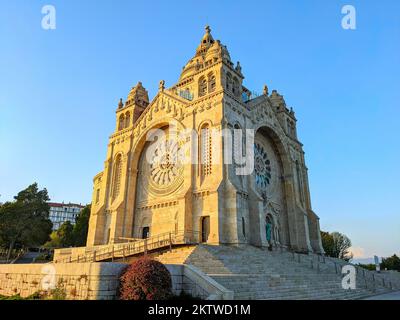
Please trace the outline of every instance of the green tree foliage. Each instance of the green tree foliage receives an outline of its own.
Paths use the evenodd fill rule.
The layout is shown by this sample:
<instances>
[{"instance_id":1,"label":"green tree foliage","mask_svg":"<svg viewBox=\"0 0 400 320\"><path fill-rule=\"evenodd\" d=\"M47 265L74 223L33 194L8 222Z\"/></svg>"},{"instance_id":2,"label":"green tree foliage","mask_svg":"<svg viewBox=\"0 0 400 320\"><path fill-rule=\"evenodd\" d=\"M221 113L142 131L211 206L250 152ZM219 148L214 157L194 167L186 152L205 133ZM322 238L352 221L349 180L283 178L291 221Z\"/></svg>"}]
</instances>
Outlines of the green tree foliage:
<instances>
[{"instance_id":1,"label":"green tree foliage","mask_svg":"<svg viewBox=\"0 0 400 320\"><path fill-rule=\"evenodd\" d=\"M36 182L18 193L14 198L15 200L11 202L7 202L0 206L0 242L9 249L8 258L16 245L21 247L40 246L48 240L53 225L49 219L49 207L48 203L49 199L47 189L39 190Z\"/></svg>"},{"instance_id":2,"label":"green tree foliage","mask_svg":"<svg viewBox=\"0 0 400 320\"><path fill-rule=\"evenodd\" d=\"M59 248L61 247L60 240L57 234L57 231L53 231L50 235L50 241L47 242L44 246L44 247L49 248Z\"/></svg>"},{"instance_id":3,"label":"green tree foliage","mask_svg":"<svg viewBox=\"0 0 400 320\"><path fill-rule=\"evenodd\" d=\"M45 247L52 248L73 247L82 246L86 246L86 241L88 230L88 226L90 214L90 210L91 206L87 205L82 210L76 218L76 222L73 226L69 221L63 223L58 230L52 232L50 236L50 241L45 244Z\"/></svg>"},{"instance_id":4,"label":"green tree foliage","mask_svg":"<svg viewBox=\"0 0 400 320\"><path fill-rule=\"evenodd\" d=\"M89 221L91 208L91 204L85 206L76 218L76 222L74 226L73 233L73 238L74 246L86 246L86 242L87 238Z\"/></svg>"},{"instance_id":5,"label":"green tree foliage","mask_svg":"<svg viewBox=\"0 0 400 320\"><path fill-rule=\"evenodd\" d=\"M376 270L376 265L374 264L362 264L360 263L357 265L367 270L374 271Z\"/></svg>"},{"instance_id":6,"label":"green tree foliage","mask_svg":"<svg viewBox=\"0 0 400 320\"><path fill-rule=\"evenodd\" d=\"M386 270L384 269L391 270L396 270L400 272L400 258L395 254L392 256L387 258L383 258L380 267L381 265L381 270Z\"/></svg>"},{"instance_id":7,"label":"green tree foliage","mask_svg":"<svg viewBox=\"0 0 400 320\"><path fill-rule=\"evenodd\" d=\"M73 238L73 228L74 228L71 222L69 221L65 221L56 232L57 236L59 240L61 248L62 247L68 247L73 246L74 239Z\"/></svg>"},{"instance_id":8,"label":"green tree foliage","mask_svg":"<svg viewBox=\"0 0 400 320\"><path fill-rule=\"evenodd\" d=\"M327 232L321 231L321 235L322 245L326 255L328 256L332 256L333 248L334 246L333 242L333 238L329 232Z\"/></svg>"},{"instance_id":9,"label":"green tree foliage","mask_svg":"<svg viewBox=\"0 0 400 320\"><path fill-rule=\"evenodd\" d=\"M348 261L353 258L353 256L349 249L351 246L351 240L345 235L338 232L332 232L332 233L321 231L321 236L323 248L326 255L332 257L342 259Z\"/></svg>"}]
</instances>

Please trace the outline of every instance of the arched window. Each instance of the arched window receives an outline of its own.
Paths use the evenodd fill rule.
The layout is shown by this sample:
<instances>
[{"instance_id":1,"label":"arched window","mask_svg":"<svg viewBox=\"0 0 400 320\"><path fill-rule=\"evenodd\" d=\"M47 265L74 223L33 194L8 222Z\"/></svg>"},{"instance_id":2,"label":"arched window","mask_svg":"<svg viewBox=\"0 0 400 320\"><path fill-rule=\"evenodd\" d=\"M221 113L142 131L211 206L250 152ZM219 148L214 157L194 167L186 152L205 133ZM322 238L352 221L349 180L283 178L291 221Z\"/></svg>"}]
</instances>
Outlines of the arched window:
<instances>
[{"instance_id":1,"label":"arched window","mask_svg":"<svg viewBox=\"0 0 400 320\"><path fill-rule=\"evenodd\" d=\"M201 127L200 140L200 157L201 173L202 177L206 176L211 175L212 163L212 139L210 131L210 128L208 124L206 124Z\"/></svg>"},{"instance_id":2,"label":"arched window","mask_svg":"<svg viewBox=\"0 0 400 320\"><path fill-rule=\"evenodd\" d=\"M246 237L245 224L245 219L246 218L242 217L242 232L244 237Z\"/></svg>"},{"instance_id":3,"label":"arched window","mask_svg":"<svg viewBox=\"0 0 400 320\"><path fill-rule=\"evenodd\" d=\"M210 93L214 91L216 87L216 78L214 74L212 73L211 72L208 76L208 92L210 92Z\"/></svg>"},{"instance_id":4,"label":"arched window","mask_svg":"<svg viewBox=\"0 0 400 320\"><path fill-rule=\"evenodd\" d=\"M120 190L121 183L122 165L122 161L120 153L116 158L114 166L113 180L112 199L114 200L118 197Z\"/></svg>"},{"instance_id":5,"label":"arched window","mask_svg":"<svg viewBox=\"0 0 400 320\"><path fill-rule=\"evenodd\" d=\"M228 73L226 79L226 87L227 91L231 91L232 89L232 77L230 73Z\"/></svg>"},{"instance_id":6,"label":"arched window","mask_svg":"<svg viewBox=\"0 0 400 320\"><path fill-rule=\"evenodd\" d=\"M233 137L233 149L234 161L236 162L241 159L239 157L243 156L244 154L244 141L245 137L244 134L241 129L240 125L237 123L236 122L234 126ZM238 152L238 154L235 158L235 152Z\"/></svg>"},{"instance_id":7,"label":"arched window","mask_svg":"<svg viewBox=\"0 0 400 320\"><path fill-rule=\"evenodd\" d=\"M232 91L235 96L238 96L240 93L239 86L239 82L237 78L235 77L233 81L233 86Z\"/></svg>"},{"instance_id":8,"label":"arched window","mask_svg":"<svg viewBox=\"0 0 400 320\"><path fill-rule=\"evenodd\" d=\"M130 112L128 112L130 111L126 112L125 117L125 128L128 128L130 125Z\"/></svg>"},{"instance_id":9,"label":"arched window","mask_svg":"<svg viewBox=\"0 0 400 320\"><path fill-rule=\"evenodd\" d=\"M289 136L293 135L292 134L292 127L289 119L287 119L287 131Z\"/></svg>"},{"instance_id":10,"label":"arched window","mask_svg":"<svg viewBox=\"0 0 400 320\"><path fill-rule=\"evenodd\" d=\"M207 81L205 77L201 77L199 81L199 95L200 97L206 95L207 93Z\"/></svg>"},{"instance_id":11,"label":"arched window","mask_svg":"<svg viewBox=\"0 0 400 320\"><path fill-rule=\"evenodd\" d=\"M119 121L118 130L122 130L123 129L125 124L124 121L125 121L124 118L124 114L121 114L119 118Z\"/></svg>"},{"instance_id":12,"label":"arched window","mask_svg":"<svg viewBox=\"0 0 400 320\"><path fill-rule=\"evenodd\" d=\"M293 121L291 124L291 132L294 138L296 138L296 131L295 124Z\"/></svg>"}]
</instances>

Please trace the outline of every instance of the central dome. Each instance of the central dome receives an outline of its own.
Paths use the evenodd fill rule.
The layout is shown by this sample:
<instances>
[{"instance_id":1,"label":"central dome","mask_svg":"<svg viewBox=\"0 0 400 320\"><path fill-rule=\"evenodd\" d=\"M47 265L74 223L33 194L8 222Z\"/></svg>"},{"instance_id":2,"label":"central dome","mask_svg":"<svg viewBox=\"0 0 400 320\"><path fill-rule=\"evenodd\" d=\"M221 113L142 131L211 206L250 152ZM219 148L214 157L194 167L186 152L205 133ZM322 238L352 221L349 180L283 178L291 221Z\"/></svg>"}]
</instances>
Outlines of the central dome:
<instances>
[{"instance_id":1,"label":"central dome","mask_svg":"<svg viewBox=\"0 0 400 320\"><path fill-rule=\"evenodd\" d=\"M197 47L195 56L189 60L187 64L183 68L183 70L180 76L180 80L187 78L191 76L203 67L206 62L214 63L220 59L226 60L230 62L230 56L226 47L221 44L219 40L214 40L211 34L211 29L208 25L205 28L205 33L201 40L199 46Z\"/></svg>"}]
</instances>

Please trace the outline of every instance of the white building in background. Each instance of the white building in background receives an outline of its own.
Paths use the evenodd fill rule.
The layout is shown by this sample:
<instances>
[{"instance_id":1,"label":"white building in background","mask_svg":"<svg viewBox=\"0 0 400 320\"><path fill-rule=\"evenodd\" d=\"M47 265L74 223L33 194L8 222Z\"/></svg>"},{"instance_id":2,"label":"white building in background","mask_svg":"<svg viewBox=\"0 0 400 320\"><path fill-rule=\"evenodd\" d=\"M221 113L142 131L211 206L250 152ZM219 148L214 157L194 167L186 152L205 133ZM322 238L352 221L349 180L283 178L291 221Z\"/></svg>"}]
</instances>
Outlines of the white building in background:
<instances>
[{"instance_id":1,"label":"white building in background","mask_svg":"<svg viewBox=\"0 0 400 320\"><path fill-rule=\"evenodd\" d=\"M56 203L52 202L48 204L50 205L49 217L53 224L53 230L57 230L64 222L69 221L73 224L75 224L75 220L79 213L85 207L80 204L76 204L70 203L67 204L63 203Z\"/></svg>"}]
</instances>

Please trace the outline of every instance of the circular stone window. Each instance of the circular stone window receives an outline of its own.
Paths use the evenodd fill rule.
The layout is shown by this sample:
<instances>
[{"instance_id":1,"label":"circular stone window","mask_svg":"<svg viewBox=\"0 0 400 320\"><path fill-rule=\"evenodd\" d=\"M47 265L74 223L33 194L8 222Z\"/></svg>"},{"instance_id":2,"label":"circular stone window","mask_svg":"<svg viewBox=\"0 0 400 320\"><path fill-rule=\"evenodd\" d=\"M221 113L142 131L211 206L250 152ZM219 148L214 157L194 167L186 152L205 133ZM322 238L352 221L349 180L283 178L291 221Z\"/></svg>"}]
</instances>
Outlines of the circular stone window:
<instances>
[{"instance_id":1,"label":"circular stone window","mask_svg":"<svg viewBox=\"0 0 400 320\"><path fill-rule=\"evenodd\" d=\"M261 189L266 189L269 184L270 184L271 178L271 164L266 152L263 147L259 143L255 143L254 148L255 163L254 164L255 175L256 185Z\"/></svg>"},{"instance_id":2,"label":"circular stone window","mask_svg":"<svg viewBox=\"0 0 400 320\"><path fill-rule=\"evenodd\" d=\"M161 193L170 191L180 183L183 177L183 166L180 155L181 150L177 142L172 140L166 140L157 144L153 151L150 164L148 168L149 172L149 180L150 184L149 186L152 191L156 193Z\"/></svg>"}]
</instances>

